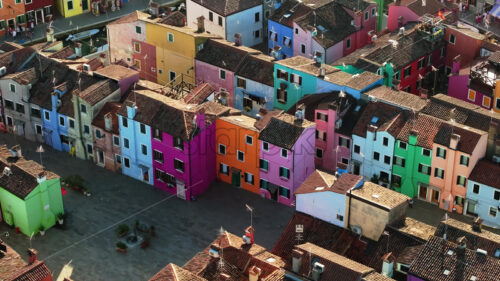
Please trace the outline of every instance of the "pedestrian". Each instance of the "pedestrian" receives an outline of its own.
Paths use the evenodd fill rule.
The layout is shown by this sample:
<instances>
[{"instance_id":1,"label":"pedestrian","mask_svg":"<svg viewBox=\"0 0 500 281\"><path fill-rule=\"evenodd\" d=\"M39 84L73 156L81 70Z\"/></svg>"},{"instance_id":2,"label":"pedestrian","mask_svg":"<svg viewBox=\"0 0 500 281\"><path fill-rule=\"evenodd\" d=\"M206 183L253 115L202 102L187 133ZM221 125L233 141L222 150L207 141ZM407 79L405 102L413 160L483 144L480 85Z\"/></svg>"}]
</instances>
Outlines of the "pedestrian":
<instances>
[{"instance_id":1,"label":"pedestrian","mask_svg":"<svg viewBox=\"0 0 500 281\"><path fill-rule=\"evenodd\" d=\"M15 39L17 34L17 33L16 29L12 29L12 38Z\"/></svg>"},{"instance_id":2,"label":"pedestrian","mask_svg":"<svg viewBox=\"0 0 500 281\"><path fill-rule=\"evenodd\" d=\"M461 1L459 3L459 12L461 13L463 10L463 5Z\"/></svg>"},{"instance_id":3,"label":"pedestrian","mask_svg":"<svg viewBox=\"0 0 500 281\"><path fill-rule=\"evenodd\" d=\"M35 28L34 23L34 21L33 18L30 22L30 28L32 33L34 30L34 26Z\"/></svg>"}]
</instances>

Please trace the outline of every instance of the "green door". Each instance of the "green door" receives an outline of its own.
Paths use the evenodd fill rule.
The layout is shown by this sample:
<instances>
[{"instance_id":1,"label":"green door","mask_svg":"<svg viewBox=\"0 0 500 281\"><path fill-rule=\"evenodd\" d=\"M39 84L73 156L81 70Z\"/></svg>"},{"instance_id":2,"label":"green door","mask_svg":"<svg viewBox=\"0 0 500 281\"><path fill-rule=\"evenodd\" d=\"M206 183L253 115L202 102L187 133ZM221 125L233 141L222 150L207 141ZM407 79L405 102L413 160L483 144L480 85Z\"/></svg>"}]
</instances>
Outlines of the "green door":
<instances>
[{"instance_id":1,"label":"green door","mask_svg":"<svg viewBox=\"0 0 500 281\"><path fill-rule=\"evenodd\" d=\"M232 174L232 185L239 187L240 187L241 177L240 172L238 171L233 171Z\"/></svg>"}]
</instances>

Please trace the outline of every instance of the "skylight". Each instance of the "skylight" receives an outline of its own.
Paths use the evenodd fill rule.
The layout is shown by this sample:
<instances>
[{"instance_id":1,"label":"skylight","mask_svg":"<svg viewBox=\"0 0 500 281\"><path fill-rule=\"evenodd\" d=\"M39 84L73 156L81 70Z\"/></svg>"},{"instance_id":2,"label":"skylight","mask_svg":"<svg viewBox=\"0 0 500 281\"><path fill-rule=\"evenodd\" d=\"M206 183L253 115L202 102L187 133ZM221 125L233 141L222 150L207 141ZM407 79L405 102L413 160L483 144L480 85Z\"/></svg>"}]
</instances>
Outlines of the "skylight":
<instances>
[{"instance_id":1,"label":"skylight","mask_svg":"<svg viewBox=\"0 0 500 281\"><path fill-rule=\"evenodd\" d=\"M320 31L324 33L325 31L326 33L327 29L321 25L318 25L317 27Z\"/></svg>"},{"instance_id":2,"label":"skylight","mask_svg":"<svg viewBox=\"0 0 500 281\"><path fill-rule=\"evenodd\" d=\"M444 270L443 274L447 276L452 272L449 270Z\"/></svg>"},{"instance_id":3,"label":"skylight","mask_svg":"<svg viewBox=\"0 0 500 281\"><path fill-rule=\"evenodd\" d=\"M452 254L453 256L454 251L450 249L451 250L448 250L447 254L451 256Z\"/></svg>"},{"instance_id":4,"label":"skylight","mask_svg":"<svg viewBox=\"0 0 500 281\"><path fill-rule=\"evenodd\" d=\"M284 18L290 18L291 16L291 14L286 14L285 13Z\"/></svg>"},{"instance_id":5,"label":"skylight","mask_svg":"<svg viewBox=\"0 0 500 281\"><path fill-rule=\"evenodd\" d=\"M379 118L377 116L373 116L370 122L370 123L374 125L378 122Z\"/></svg>"}]
</instances>

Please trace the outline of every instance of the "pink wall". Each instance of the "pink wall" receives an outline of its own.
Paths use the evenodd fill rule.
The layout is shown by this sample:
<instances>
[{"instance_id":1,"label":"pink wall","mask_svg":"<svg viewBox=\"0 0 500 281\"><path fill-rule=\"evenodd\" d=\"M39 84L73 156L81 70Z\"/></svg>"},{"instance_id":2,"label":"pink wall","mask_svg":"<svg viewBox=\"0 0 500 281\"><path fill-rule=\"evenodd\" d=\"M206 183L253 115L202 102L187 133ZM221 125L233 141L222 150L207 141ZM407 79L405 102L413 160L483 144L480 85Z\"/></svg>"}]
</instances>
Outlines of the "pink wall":
<instances>
[{"instance_id":1,"label":"pink wall","mask_svg":"<svg viewBox=\"0 0 500 281\"><path fill-rule=\"evenodd\" d=\"M110 61L114 62L122 59L128 63L132 65L132 59L133 49L132 40L136 40L142 42L146 42L146 30L145 23L140 21L127 23L119 24L107 24L108 36L108 40L110 51ZM136 26L141 27L141 32L139 35L136 31Z\"/></svg>"},{"instance_id":2,"label":"pink wall","mask_svg":"<svg viewBox=\"0 0 500 281\"><path fill-rule=\"evenodd\" d=\"M132 56L133 58L131 64L135 65L136 60L140 61L141 68L138 70L140 74L140 78L151 81L157 83L157 77L156 54L156 47L153 45L133 39L131 43L134 51ZM140 46L140 52L136 52L134 48L134 43L138 43ZM166 83L159 83L164 85Z\"/></svg>"},{"instance_id":3,"label":"pink wall","mask_svg":"<svg viewBox=\"0 0 500 281\"><path fill-rule=\"evenodd\" d=\"M226 70L226 75L225 79L220 79L220 68L198 60L195 60L195 70L196 84L207 82L213 85L218 92L222 88L226 89L229 94L229 98L228 103L229 106L234 106L234 73L230 71Z\"/></svg>"},{"instance_id":4,"label":"pink wall","mask_svg":"<svg viewBox=\"0 0 500 281\"><path fill-rule=\"evenodd\" d=\"M98 160L97 155L97 150L99 149L103 151L105 160L104 159L105 168L114 171L121 171L121 165L117 163L115 165L115 154L121 155L121 151L120 146L113 145L113 134L104 130L104 128L100 128L96 127L97 126L92 126L94 137L94 159ZM99 139L95 137L95 129L100 129L103 136L103 138Z\"/></svg>"},{"instance_id":5,"label":"pink wall","mask_svg":"<svg viewBox=\"0 0 500 281\"><path fill-rule=\"evenodd\" d=\"M448 95L456 98L462 100L472 103L474 103L472 101L468 100L467 95L468 97L468 87L469 77L468 73L467 75L452 74L449 78L448 89ZM477 97L476 95L476 100L480 100Z\"/></svg>"},{"instance_id":6,"label":"pink wall","mask_svg":"<svg viewBox=\"0 0 500 281\"><path fill-rule=\"evenodd\" d=\"M389 7L389 11L388 15L387 26L388 30L393 31L397 29L399 29L398 19L401 15L404 18L403 25L407 23L407 22L418 21L419 18L420 17L407 7L405 6L397 6L393 3L392 3L387 7Z\"/></svg>"}]
</instances>

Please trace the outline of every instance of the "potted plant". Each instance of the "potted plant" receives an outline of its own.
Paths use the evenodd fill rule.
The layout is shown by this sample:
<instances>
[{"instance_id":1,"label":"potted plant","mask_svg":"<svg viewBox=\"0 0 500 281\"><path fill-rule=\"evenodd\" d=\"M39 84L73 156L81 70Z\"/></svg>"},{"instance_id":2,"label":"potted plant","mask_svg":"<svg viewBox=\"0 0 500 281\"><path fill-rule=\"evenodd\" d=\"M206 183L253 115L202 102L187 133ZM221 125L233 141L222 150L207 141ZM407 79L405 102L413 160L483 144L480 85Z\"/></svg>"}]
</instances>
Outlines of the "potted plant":
<instances>
[{"instance_id":1,"label":"potted plant","mask_svg":"<svg viewBox=\"0 0 500 281\"><path fill-rule=\"evenodd\" d=\"M144 239L140 246L143 250L144 249L148 247L149 247L150 243L150 239L149 235L145 235L144 238Z\"/></svg>"},{"instance_id":2,"label":"potted plant","mask_svg":"<svg viewBox=\"0 0 500 281\"><path fill-rule=\"evenodd\" d=\"M124 224L119 224L115 230L115 231L118 237L123 237L128 234L129 230L130 230L128 225Z\"/></svg>"},{"instance_id":3,"label":"potted plant","mask_svg":"<svg viewBox=\"0 0 500 281\"><path fill-rule=\"evenodd\" d=\"M58 220L58 224L61 225L64 223L64 219L65 217L64 213L59 213L57 216Z\"/></svg>"},{"instance_id":4,"label":"potted plant","mask_svg":"<svg viewBox=\"0 0 500 281\"><path fill-rule=\"evenodd\" d=\"M63 178L63 184L70 188L71 188L82 193L87 196L89 196L90 192L87 190L85 186L83 177L79 175L73 175Z\"/></svg>"},{"instance_id":5,"label":"potted plant","mask_svg":"<svg viewBox=\"0 0 500 281\"><path fill-rule=\"evenodd\" d=\"M128 248L126 244L120 241L121 242L117 242L116 247L117 247L117 251L122 253L126 253L127 252L127 248Z\"/></svg>"},{"instance_id":6,"label":"potted plant","mask_svg":"<svg viewBox=\"0 0 500 281\"><path fill-rule=\"evenodd\" d=\"M40 231L41 236L44 236L45 232L45 229L43 225L42 224L39 228L39 233Z\"/></svg>"}]
</instances>

